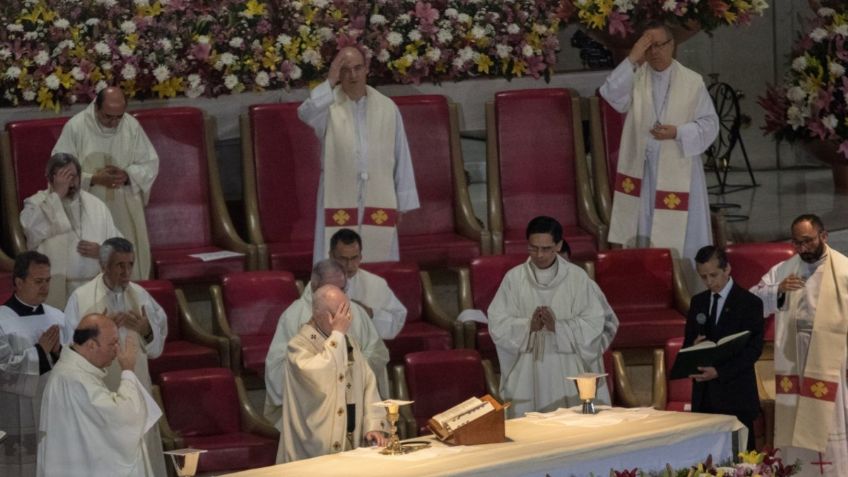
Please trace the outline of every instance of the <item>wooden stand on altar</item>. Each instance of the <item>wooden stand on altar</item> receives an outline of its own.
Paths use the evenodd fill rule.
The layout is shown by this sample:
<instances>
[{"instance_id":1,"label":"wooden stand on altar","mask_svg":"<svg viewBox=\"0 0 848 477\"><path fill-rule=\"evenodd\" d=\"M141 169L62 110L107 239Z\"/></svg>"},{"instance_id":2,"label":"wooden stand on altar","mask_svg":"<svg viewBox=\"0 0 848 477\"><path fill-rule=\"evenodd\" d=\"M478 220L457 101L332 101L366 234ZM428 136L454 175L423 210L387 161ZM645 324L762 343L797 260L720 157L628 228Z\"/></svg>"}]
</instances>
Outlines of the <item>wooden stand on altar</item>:
<instances>
[{"instance_id":1,"label":"wooden stand on altar","mask_svg":"<svg viewBox=\"0 0 848 477\"><path fill-rule=\"evenodd\" d=\"M473 420L451 432L432 418L428 420L428 428L442 441L455 445L469 445L493 443L500 443L505 441L505 409L509 406L501 404L489 394L479 399L491 403L495 409Z\"/></svg>"}]
</instances>

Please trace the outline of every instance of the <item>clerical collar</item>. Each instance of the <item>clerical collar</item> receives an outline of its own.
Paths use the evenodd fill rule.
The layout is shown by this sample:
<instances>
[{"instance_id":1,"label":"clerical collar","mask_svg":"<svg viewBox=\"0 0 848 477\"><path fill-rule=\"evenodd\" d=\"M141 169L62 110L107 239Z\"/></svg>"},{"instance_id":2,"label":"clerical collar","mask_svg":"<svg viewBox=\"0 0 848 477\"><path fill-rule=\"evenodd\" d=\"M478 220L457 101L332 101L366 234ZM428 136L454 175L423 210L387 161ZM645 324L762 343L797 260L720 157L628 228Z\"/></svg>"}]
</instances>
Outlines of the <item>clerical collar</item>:
<instances>
[{"instance_id":1,"label":"clerical collar","mask_svg":"<svg viewBox=\"0 0 848 477\"><path fill-rule=\"evenodd\" d=\"M558 270L559 260L555 259L552 265L544 269L539 269L532 261L530 265L537 283L544 286L549 285L553 281L557 274Z\"/></svg>"},{"instance_id":2,"label":"clerical collar","mask_svg":"<svg viewBox=\"0 0 848 477\"><path fill-rule=\"evenodd\" d=\"M18 298L17 295L13 295L4 305L13 310L17 315L23 317L23 316L44 315L44 310L43 305L33 306L25 303Z\"/></svg>"}]
</instances>

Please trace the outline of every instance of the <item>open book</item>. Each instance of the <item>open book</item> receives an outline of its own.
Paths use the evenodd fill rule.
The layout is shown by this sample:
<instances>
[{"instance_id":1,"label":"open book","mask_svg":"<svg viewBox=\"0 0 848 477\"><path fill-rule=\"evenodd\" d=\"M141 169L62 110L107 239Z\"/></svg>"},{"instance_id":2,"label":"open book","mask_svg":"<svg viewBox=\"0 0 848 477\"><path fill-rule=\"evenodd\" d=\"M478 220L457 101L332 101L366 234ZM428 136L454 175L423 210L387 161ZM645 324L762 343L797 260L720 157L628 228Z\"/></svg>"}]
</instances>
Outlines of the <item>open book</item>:
<instances>
[{"instance_id":1,"label":"open book","mask_svg":"<svg viewBox=\"0 0 848 477\"><path fill-rule=\"evenodd\" d=\"M429 419L428 427L441 441L458 445L470 445L501 442L505 441L504 406L488 394L480 398L473 397Z\"/></svg>"},{"instance_id":2,"label":"open book","mask_svg":"<svg viewBox=\"0 0 848 477\"><path fill-rule=\"evenodd\" d=\"M746 346L750 334L748 330L726 336L715 342L706 340L694 345L680 350L669 374L670 379L681 379L693 374L700 374L698 367L712 366L726 361Z\"/></svg>"},{"instance_id":3,"label":"open book","mask_svg":"<svg viewBox=\"0 0 848 477\"><path fill-rule=\"evenodd\" d=\"M439 414L432 417L439 425L450 433L476 419L494 410L494 406L489 402L476 397L473 397Z\"/></svg>"}]
</instances>

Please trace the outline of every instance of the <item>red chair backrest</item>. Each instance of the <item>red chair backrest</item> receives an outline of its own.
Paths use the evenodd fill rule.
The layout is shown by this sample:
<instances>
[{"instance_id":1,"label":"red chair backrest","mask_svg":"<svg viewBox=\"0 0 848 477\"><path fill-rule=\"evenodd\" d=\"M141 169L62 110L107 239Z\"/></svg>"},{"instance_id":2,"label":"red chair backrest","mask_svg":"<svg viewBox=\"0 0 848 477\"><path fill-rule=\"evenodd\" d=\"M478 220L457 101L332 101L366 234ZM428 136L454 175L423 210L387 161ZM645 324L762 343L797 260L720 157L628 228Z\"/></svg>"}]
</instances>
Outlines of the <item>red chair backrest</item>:
<instances>
[{"instance_id":1,"label":"red chair backrest","mask_svg":"<svg viewBox=\"0 0 848 477\"><path fill-rule=\"evenodd\" d=\"M416 401L413 405L413 413L417 420L427 419L473 396L481 397L487 393L485 378L479 353L475 350L463 349L435 350L410 353L405 356L404 361L407 386L411 400Z\"/></svg>"},{"instance_id":2,"label":"red chair backrest","mask_svg":"<svg viewBox=\"0 0 848 477\"><path fill-rule=\"evenodd\" d=\"M263 237L267 242L312 242L314 238L316 200L321 164L321 145L312 128L297 117L297 108L301 103L251 105L248 112L252 137L242 139L252 141L253 148L258 207Z\"/></svg>"},{"instance_id":3,"label":"red chair backrest","mask_svg":"<svg viewBox=\"0 0 848 477\"><path fill-rule=\"evenodd\" d=\"M736 283L743 288L748 289L758 284L761 278L775 265L792 257L796 252L794 246L787 242L775 242L773 243L747 243L731 244L726 247L726 254L731 267L731 275Z\"/></svg>"},{"instance_id":4,"label":"red chair backrest","mask_svg":"<svg viewBox=\"0 0 848 477\"><path fill-rule=\"evenodd\" d=\"M421 321L423 313L423 288L417 264L409 262L382 262L362 264L362 268L367 270L385 279L389 287L407 310L406 323Z\"/></svg>"},{"instance_id":5,"label":"red chair backrest","mask_svg":"<svg viewBox=\"0 0 848 477\"><path fill-rule=\"evenodd\" d=\"M136 283L143 287L163 309L167 316L167 324L168 328L166 338L166 342L181 340L181 331L180 327L178 303L173 285L169 280L143 280Z\"/></svg>"},{"instance_id":6,"label":"red chair backrest","mask_svg":"<svg viewBox=\"0 0 848 477\"><path fill-rule=\"evenodd\" d=\"M401 113L409 145L421 208L417 209L405 214L399 228L399 235L424 235L454 232L454 202L453 172L451 160L451 143L450 111L446 97L438 95L394 96L393 98Z\"/></svg>"},{"instance_id":7,"label":"red chair backrest","mask_svg":"<svg viewBox=\"0 0 848 477\"><path fill-rule=\"evenodd\" d=\"M532 218L539 215L547 215L555 218L564 226L575 226L578 222L571 94L568 90L556 88L521 90L500 92L495 95L495 113L505 231L523 230Z\"/></svg>"},{"instance_id":8,"label":"red chair backrest","mask_svg":"<svg viewBox=\"0 0 848 477\"><path fill-rule=\"evenodd\" d=\"M622 249L600 252L595 263L595 279L613 309L618 313L630 311L644 311L669 308L674 306L673 271L672 258L669 249Z\"/></svg>"},{"instance_id":9,"label":"red chair backrest","mask_svg":"<svg viewBox=\"0 0 848 477\"><path fill-rule=\"evenodd\" d=\"M230 328L236 335L274 335L279 318L285 309L293 302L298 299L299 295L293 274L283 271L250 271L228 274L223 277L221 285L223 300Z\"/></svg>"},{"instance_id":10,"label":"red chair backrest","mask_svg":"<svg viewBox=\"0 0 848 477\"><path fill-rule=\"evenodd\" d=\"M607 175L610 191L614 190L614 186L617 170L621 137L624 123L626 115L620 113L610 106L608 102L599 95L598 95L606 159Z\"/></svg>"},{"instance_id":11,"label":"red chair backrest","mask_svg":"<svg viewBox=\"0 0 848 477\"><path fill-rule=\"evenodd\" d=\"M228 368L201 368L196 369L166 372L160 375L159 382L165 414L172 429L178 434L185 437L210 436L240 432L240 409L234 377Z\"/></svg>"},{"instance_id":12,"label":"red chair backrest","mask_svg":"<svg viewBox=\"0 0 848 477\"><path fill-rule=\"evenodd\" d=\"M470 277L473 307L486 313L505 275L509 270L522 263L527 259L526 255L512 255L481 256L471 261L470 268Z\"/></svg>"},{"instance_id":13,"label":"red chair backrest","mask_svg":"<svg viewBox=\"0 0 848 477\"><path fill-rule=\"evenodd\" d=\"M68 117L20 121L7 123L6 130L8 132L11 152L11 160L14 171L17 190L18 208L22 209L24 199L47 187L47 180L45 176L45 167L51 155L52 150L58 140L65 123L68 121Z\"/></svg>"},{"instance_id":14,"label":"red chair backrest","mask_svg":"<svg viewBox=\"0 0 848 477\"><path fill-rule=\"evenodd\" d=\"M692 391L692 379L685 379L667 380L667 400L669 404L666 408L675 410L682 411L685 404L691 403ZM683 337L670 338L666 343L664 348L665 368L666 376L669 375L677 355L683 344Z\"/></svg>"},{"instance_id":15,"label":"red chair backrest","mask_svg":"<svg viewBox=\"0 0 848 477\"><path fill-rule=\"evenodd\" d=\"M204 115L200 109L188 107L171 107L131 111L132 115L139 121L159 156L159 172L150 194L150 199L145 209L149 239L152 249L168 249L207 246L212 244L211 228L209 183Z\"/></svg>"}]
</instances>

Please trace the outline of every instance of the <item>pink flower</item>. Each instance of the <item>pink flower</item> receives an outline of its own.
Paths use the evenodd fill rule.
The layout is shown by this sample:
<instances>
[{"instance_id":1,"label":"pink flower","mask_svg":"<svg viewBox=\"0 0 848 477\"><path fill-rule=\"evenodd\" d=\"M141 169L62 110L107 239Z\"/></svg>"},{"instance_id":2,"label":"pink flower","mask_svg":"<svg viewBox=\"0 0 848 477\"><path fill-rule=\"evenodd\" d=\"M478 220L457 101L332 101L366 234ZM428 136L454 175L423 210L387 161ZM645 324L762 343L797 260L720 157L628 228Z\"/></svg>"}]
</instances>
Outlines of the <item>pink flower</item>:
<instances>
[{"instance_id":1,"label":"pink flower","mask_svg":"<svg viewBox=\"0 0 848 477\"><path fill-rule=\"evenodd\" d=\"M428 3L417 1L415 8L415 16L419 18L423 24L431 24L439 18L439 11L435 9Z\"/></svg>"},{"instance_id":2,"label":"pink flower","mask_svg":"<svg viewBox=\"0 0 848 477\"><path fill-rule=\"evenodd\" d=\"M847 160L848 158L848 140L846 140L841 143L838 148L838 153L842 154Z\"/></svg>"}]
</instances>

